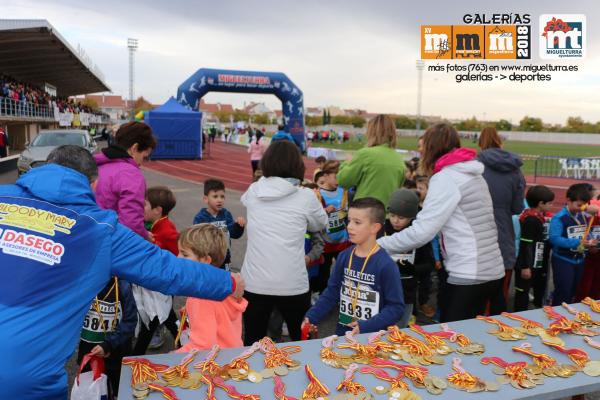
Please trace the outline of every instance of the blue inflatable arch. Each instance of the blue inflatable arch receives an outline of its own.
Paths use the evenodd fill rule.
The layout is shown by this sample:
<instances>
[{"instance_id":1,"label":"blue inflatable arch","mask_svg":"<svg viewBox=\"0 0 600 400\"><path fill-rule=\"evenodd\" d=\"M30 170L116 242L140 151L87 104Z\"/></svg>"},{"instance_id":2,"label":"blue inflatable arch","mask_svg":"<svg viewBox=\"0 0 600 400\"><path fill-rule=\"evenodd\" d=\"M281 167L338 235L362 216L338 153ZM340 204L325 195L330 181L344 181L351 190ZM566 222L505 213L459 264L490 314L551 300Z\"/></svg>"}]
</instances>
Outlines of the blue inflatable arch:
<instances>
[{"instance_id":1,"label":"blue inflatable arch","mask_svg":"<svg viewBox=\"0 0 600 400\"><path fill-rule=\"evenodd\" d=\"M298 145L304 150L304 142L305 138L304 122L303 93L285 74L277 72L268 72L225 70L201 68L178 87L177 100L183 105L197 111L201 99L207 92L226 92L241 93L274 94L282 103L283 122L286 132L291 134Z\"/></svg>"}]
</instances>

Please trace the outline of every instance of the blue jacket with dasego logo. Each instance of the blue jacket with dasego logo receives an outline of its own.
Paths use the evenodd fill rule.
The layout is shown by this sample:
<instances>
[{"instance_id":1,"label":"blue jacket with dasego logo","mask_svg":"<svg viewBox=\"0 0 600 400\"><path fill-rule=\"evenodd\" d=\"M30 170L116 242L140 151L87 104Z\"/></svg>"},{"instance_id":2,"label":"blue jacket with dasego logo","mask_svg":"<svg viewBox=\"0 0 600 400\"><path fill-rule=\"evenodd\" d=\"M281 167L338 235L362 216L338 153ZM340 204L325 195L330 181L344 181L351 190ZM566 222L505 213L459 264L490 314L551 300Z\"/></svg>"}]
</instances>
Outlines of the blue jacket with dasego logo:
<instances>
[{"instance_id":1,"label":"blue jacket with dasego logo","mask_svg":"<svg viewBox=\"0 0 600 400\"><path fill-rule=\"evenodd\" d=\"M116 213L98 208L87 177L71 169L50 164L32 170L17 180L16 185L0 185L0 399L67 399L67 376L63 367L76 348L85 316L94 297L108 282L112 275L162 293L221 300L232 293L233 283L229 273L209 266L178 258L152 244L118 223Z\"/></svg>"}]
</instances>

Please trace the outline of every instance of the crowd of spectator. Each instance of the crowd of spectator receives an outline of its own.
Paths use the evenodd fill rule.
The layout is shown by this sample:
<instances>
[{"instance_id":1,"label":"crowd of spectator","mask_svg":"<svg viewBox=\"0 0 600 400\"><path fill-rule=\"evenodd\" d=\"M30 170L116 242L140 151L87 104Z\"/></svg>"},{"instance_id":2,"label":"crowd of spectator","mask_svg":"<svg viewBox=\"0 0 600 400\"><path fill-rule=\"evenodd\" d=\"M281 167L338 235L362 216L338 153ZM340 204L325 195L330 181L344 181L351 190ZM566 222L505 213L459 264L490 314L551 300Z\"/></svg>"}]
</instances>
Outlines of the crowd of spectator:
<instances>
[{"instance_id":1,"label":"crowd of spectator","mask_svg":"<svg viewBox=\"0 0 600 400\"><path fill-rule=\"evenodd\" d=\"M48 107L53 110L56 106L60 112L66 112L77 113L81 112L92 113L93 111L91 108L73 99L55 96L50 95L42 89L34 85L19 81L7 75L0 74L0 101L6 98L13 100L23 106L33 106L35 110L40 107Z\"/></svg>"}]
</instances>

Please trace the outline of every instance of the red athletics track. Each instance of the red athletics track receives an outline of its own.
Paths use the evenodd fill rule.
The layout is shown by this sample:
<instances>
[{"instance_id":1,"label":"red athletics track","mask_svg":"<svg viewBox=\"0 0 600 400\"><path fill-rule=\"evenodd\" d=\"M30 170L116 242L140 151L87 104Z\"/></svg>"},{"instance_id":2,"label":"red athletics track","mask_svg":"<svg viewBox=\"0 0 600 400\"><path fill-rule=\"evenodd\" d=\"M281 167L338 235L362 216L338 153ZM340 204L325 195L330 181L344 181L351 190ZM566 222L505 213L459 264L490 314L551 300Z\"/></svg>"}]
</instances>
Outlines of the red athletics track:
<instances>
[{"instance_id":1,"label":"red athletics track","mask_svg":"<svg viewBox=\"0 0 600 400\"><path fill-rule=\"evenodd\" d=\"M144 164L146 168L187 180L201 183L208 178L214 177L223 180L227 189L235 190L244 192L252 182L252 172L249 155L246 147L233 144L226 144L222 142L215 142L210 144L210 151L205 152L203 160L162 160L150 161ZM305 158L306 171L305 176L308 179L312 179L313 172L316 167L314 160Z\"/></svg>"},{"instance_id":2,"label":"red athletics track","mask_svg":"<svg viewBox=\"0 0 600 400\"><path fill-rule=\"evenodd\" d=\"M228 189L240 191L245 191L252 181L252 173L249 156L246 147L232 144L226 144L222 142L210 143L210 152L205 152L205 158L201 160L163 160L151 161L143 164L147 168L183 179L201 183L208 178L213 177L223 180ZM572 184L586 181L565 178L537 177L535 184L533 176L527 176L527 185L541 184L549 186L556 194L554 211L560 209L565 202L565 190ZM305 159L306 171L305 178L311 179L316 165L313 159Z\"/></svg>"}]
</instances>

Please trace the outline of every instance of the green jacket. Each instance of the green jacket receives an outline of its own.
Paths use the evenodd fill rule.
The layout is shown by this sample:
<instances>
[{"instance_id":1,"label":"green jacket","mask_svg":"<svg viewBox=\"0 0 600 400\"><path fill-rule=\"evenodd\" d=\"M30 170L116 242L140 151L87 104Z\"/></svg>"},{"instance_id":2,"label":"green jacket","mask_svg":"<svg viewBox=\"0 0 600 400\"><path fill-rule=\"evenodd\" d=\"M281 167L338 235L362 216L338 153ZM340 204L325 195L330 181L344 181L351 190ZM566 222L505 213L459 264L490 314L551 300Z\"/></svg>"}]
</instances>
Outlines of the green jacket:
<instances>
[{"instance_id":1,"label":"green jacket","mask_svg":"<svg viewBox=\"0 0 600 400\"><path fill-rule=\"evenodd\" d=\"M364 148L356 152L352 160L341 164L337 177L339 185L345 188L356 187L356 193L354 199L369 197L373 197L382 201L387 208L388 202L391 195L398 188L402 187L405 177L405 169L403 157L394 150L385 145Z\"/></svg>"}]
</instances>

